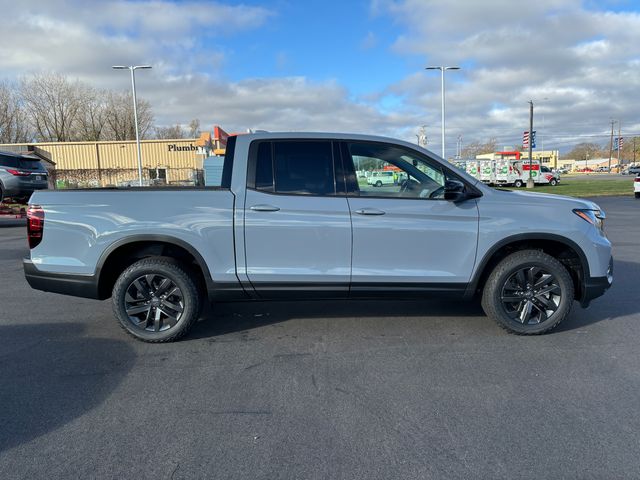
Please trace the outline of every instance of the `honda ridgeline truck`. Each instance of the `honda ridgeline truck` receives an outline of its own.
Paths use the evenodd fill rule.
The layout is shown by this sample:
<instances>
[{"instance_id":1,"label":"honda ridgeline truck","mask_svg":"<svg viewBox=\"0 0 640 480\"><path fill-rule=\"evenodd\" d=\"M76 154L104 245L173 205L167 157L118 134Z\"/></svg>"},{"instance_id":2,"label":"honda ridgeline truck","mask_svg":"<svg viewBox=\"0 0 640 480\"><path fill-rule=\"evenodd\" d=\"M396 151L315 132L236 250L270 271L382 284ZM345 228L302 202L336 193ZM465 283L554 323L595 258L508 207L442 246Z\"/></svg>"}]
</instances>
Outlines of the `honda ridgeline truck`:
<instances>
[{"instance_id":1,"label":"honda ridgeline truck","mask_svg":"<svg viewBox=\"0 0 640 480\"><path fill-rule=\"evenodd\" d=\"M112 299L113 311L121 326L134 337L147 342L167 342L183 336L198 318L203 302L273 299L450 297L469 299L479 296L485 313L505 329L516 334L539 334L549 331L567 317L575 299L584 307L612 286L612 247L604 232L604 212L591 201L552 195L494 190L425 149L403 141L363 135L291 133L260 133L229 137L220 187L138 188L35 192L29 201L28 220L29 257L23 259L26 278L34 289L96 299ZM401 183L376 186L357 176L355 166L371 170L400 169Z\"/></svg>"}]
</instances>

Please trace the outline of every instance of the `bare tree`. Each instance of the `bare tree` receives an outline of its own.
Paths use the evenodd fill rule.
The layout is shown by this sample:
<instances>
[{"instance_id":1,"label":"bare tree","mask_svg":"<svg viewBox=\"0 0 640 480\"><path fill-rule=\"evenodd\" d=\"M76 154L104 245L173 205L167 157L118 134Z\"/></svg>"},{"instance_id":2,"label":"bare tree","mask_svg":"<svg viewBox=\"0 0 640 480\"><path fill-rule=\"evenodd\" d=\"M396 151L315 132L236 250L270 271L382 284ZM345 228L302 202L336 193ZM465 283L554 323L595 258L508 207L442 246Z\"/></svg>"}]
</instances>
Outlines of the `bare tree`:
<instances>
[{"instance_id":1,"label":"bare tree","mask_svg":"<svg viewBox=\"0 0 640 480\"><path fill-rule=\"evenodd\" d=\"M0 82L0 143L21 143L31 141L31 134L26 113L22 104L19 92L14 85L4 82Z\"/></svg>"},{"instance_id":2,"label":"bare tree","mask_svg":"<svg viewBox=\"0 0 640 480\"><path fill-rule=\"evenodd\" d=\"M463 148L461 154L462 158L474 158L478 155L488 153L492 153L496 151L497 147L497 138L490 138L487 142L483 143L479 142L474 142L467 145Z\"/></svg>"},{"instance_id":3,"label":"bare tree","mask_svg":"<svg viewBox=\"0 0 640 480\"><path fill-rule=\"evenodd\" d=\"M165 127L159 126L154 127L155 138L162 139L182 139L187 137L187 133L179 124L175 124L177 125Z\"/></svg>"},{"instance_id":4,"label":"bare tree","mask_svg":"<svg viewBox=\"0 0 640 480\"><path fill-rule=\"evenodd\" d=\"M69 141L74 140L76 131L78 117L83 105L81 82L72 82L62 75L54 73L52 74L37 74L29 78L23 79L21 83L21 95L28 115L38 139L42 141Z\"/></svg>"},{"instance_id":5,"label":"bare tree","mask_svg":"<svg viewBox=\"0 0 640 480\"><path fill-rule=\"evenodd\" d=\"M106 135L107 139L123 141L135 139L134 113L133 109L132 96L130 92L115 92L111 91L107 93L106 121L108 133ZM141 138L147 138L152 128L154 118L148 101L138 98L137 103L138 121L138 125Z\"/></svg>"},{"instance_id":6,"label":"bare tree","mask_svg":"<svg viewBox=\"0 0 640 480\"><path fill-rule=\"evenodd\" d=\"M97 141L104 140L107 132L107 102L108 92L105 90L99 90L87 86L83 86L82 91L82 107L77 119L77 128L74 136L76 140L85 141Z\"/></svg>"},{"instance_id":7,"label":"bare tree","mask_svg":"<svg viewBox=\"0 0 640 480\"><path fill-rule=\"evenodd\" d=\"M589 158L608 157L608 144L604 148L598 144L594 143L587 142L583 142L574 146L572 150L563 155L563 158L567 159L571 159L584 160Z\"/></svg>"},{"instance_id":8,"label":"bare tree","mask_svg":"<svg viewBox=\"0 0 640 480\"><path fill-rule=\"evenodd\" d=\"M200 123L199 119L193 119L189 124L189 137L192 138L196 138L200 136L201 132L200 127Z\"/></svg>"}]
</instances>

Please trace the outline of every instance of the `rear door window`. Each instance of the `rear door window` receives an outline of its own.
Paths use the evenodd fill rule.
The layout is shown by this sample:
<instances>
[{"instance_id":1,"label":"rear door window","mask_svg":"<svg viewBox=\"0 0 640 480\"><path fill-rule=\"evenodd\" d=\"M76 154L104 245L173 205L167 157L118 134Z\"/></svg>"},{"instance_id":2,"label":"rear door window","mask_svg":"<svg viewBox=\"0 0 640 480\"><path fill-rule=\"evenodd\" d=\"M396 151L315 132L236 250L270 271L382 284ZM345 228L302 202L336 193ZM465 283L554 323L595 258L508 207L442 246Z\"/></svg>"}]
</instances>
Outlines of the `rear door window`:
<instances>
[{"instance_id":1,"label":"rear door window","mask_svg":"<svg viewBox=\"0 0 640 480\"><path fill-rule=\"evenodd\" d=\"M333 152L331 141L267 141L259 143L255 163L255 189L263 191L285 194L326 196L336 194Z\"/></svg>"},{"instance_id":2,"label":"rear door window","mask_svg":"<svg viewBox=\"0 0 640 480\"><path fill-rule=\"evenodd\" d=\"M11 168L20 168L17 157L0 155L0 167Z\"/></svg>"}]
</instances>

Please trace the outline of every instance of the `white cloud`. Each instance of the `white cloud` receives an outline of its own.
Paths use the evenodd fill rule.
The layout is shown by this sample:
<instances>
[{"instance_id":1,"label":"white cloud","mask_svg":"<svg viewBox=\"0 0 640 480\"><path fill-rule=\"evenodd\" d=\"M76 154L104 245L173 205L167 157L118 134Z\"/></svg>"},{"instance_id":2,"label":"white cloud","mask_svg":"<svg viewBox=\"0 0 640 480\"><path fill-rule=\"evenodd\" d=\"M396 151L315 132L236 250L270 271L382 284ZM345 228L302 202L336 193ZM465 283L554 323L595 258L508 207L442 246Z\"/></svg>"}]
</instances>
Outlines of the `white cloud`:
<instances>
[{"instance_id":1,"label":"white cloud","mask_svg":"<svg viewBox=\"0 0 640 480\"><path fill-rule=\"evenodd\" d=\"M176 3L160 0L91 2L52 0L44 3L33 0L4 5L3 14L19 20L7 24L0 31L0 71L10 78L41 71L57 71L102 88L129 89L129 75L110 69L115 64L153 64L153 69L139 72L136 77L139 96L150 100L158 125L186 124L193 118L199 118L203 127L219 124L229 131L243 131L247 128L261 128L271 130L326 130L397 134L405 128L407 119L400 115L382 113L365 100L352 100L348 91L335 81L314 82L304 77L250 78L236 82L225 80L223 73L216 76L205 73L223 68L226 62L224 50L217 50L209 43L204 50L197 40L201 33L212 36L231 35L262 26L278 14L263 7L192 1ZM273 59L280 68L286 68L290 62L286 51L280 51Z\"/></svg>"},{"instance_id":2,"label":"white cloud","mask_svg":"<svg viewBox=\"0 0 640 480\"><path fill-rule=\"evenodd\" d=\"M385 115L370 105L351 101L346 90L335 82L314 83L303 77L289 77L270 79L249 79L239 82L225 82L213 79L203 74L176 79L170 83L162 82L145 85L146 97L152 101L155 111L169 112L174 117L184 121L197 117L205 124L215 121L230 131L244 131L247 127L277 131L297 130L302 131L326 131L373 132L388 134L396 134L404 128L406 119L399 115Z\"/></svg>"},{"instance_id":3,"label":"white cloud","mask_svg":"<svg viewBox=\"0 0 640 480\"><path fill-rule=\"evenodd\" d=\"M399 55L421 56L426 64L464 65L460 72L447 72L447 132L450 139L461 133L469 140L482 140L494 136L507 143L517 143L523 130L528 129L528 100L534 100L538 131L542 129L542 115L547 136L545 147L565 148L581 138L575 135L602 133L605 141L610 118L620 118L628 130L640 135L637 113L640 109L638 65L640 54L640 15L634 12L609 12L585 8L578 0L542 0L527 3L508 0L463 1L431 0L410 0L396 1L376 0L371 5L376 15L386 15L403 28L403 33L396 38L391 49ZM436 73L413 75L389 87L389 91L408 91L407 104L422 106L433 140L438 138L440 92L439 77ZM436 140L430 147L439 151L440 145ZM495 104L505 105L496 110ZM451 150L455 141L449 140Z\"/></svg>"},{"instance_id":4,"label":"white cloud","mask_svg":"<svg viewBox=\"0 0 640 480\"><path fill-rule=\"evenodd\" d=\"M373 48L377 46L378 44L378 40L375 34L371 31L370 30L361 42L360 47L363 50L368 50Z\"/></svg>"},{"instance_id":5,"label":"white cloud","mask_svg":"<svg viewBox=\"0 0 640 480\"><path fill-rule=\"evenodd\" d=\"M415 66L415 72L380 90L355 99L339 80L317 81L304 77L250 78L234 82L224 79L224 66L238 58L223 48L216 48L216 39L267 26L278 13L261 6L199 1L172 2L165 0L83 2L79 0L17 1L0 0L3 17L13 19L0 29L0 70L5 78L15 78L35 71L58 71L100 87L128 89L129 81L126 74L110 70L113 64L151 63L154 70L141 72L137 78L141 96L151 101L158 124L184 123L198 117L204 126L216 123L231 131L257 127L272 130L327 130L377 133L412 139L419 125L426 124L432 150L439 151L440 79L438 72L424 72L426 64L461 64L462 71L447 73L447 127L449 151L453 151L455 136L462 134L466 142L498 137L500 143L515 144L528 126L528 100L534 99L537 129L546 135L545 146L566 147L580 135L601 132L606 136L610 118L621 118L623 127L639 134L640 88L640 15L633 12L609 12L586 7L578 0L542 0L526 3L509 0L460 1L438 0L373 0L370 11L392 23L400 31L390 50ZM384 36L377 31L365 35L359 48L383 48ZM286 49L274 54L275 64L288 71L291 67Z\"/></svg>"}]
</instances>

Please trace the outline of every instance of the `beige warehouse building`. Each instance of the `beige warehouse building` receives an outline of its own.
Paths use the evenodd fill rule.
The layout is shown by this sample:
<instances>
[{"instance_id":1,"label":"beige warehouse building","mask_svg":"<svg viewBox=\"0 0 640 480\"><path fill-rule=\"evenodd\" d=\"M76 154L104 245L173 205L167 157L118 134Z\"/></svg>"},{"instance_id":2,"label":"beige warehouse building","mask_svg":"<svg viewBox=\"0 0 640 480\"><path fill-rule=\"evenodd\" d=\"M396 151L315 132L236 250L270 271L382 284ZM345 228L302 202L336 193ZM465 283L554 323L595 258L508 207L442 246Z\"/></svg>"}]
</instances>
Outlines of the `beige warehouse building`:
<instances>
[{"instance_id":1,"label":"beige warehouse building","mask_svg":"<svg viewBox=\"0 0 640 480\"><path fill-rule=\"evenodd\" d=\"M100 142L67 142L0 144L0 150L30 153L43 159L51 173L53 185L59 188L94 187L113 185L136 185L138 181L138 165L135 141L102 141ZM202 176L203 160L210 155L223 153L226 142L226 134L216 126L215 133L217 138L213 138L210 133L204 133L199 139L157 139L141 141L141 154L144 184L154 184L181 185L198 183Z\"/></svg>"}]
</instances>

